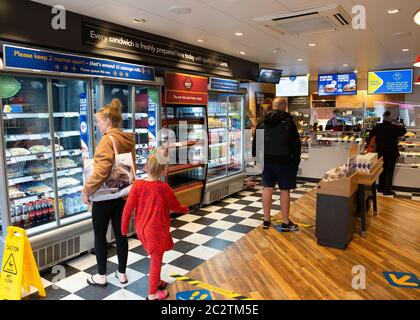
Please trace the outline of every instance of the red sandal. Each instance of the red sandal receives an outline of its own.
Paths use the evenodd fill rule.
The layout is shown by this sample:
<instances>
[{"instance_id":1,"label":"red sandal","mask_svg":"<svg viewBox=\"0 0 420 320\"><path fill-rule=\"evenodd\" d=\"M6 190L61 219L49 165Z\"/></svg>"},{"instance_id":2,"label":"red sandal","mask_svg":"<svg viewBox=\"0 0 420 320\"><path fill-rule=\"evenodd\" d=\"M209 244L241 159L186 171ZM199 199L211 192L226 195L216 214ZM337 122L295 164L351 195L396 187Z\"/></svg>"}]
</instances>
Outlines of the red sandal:
<instances>
[{"instance_id":1,"label":"red sandal","mask_svg":"<svg viewBox=\"0 0 420 320\"><path fill-rule=\"evenodd\" d=\"M169 292L165 290L158 290L157 292L158 294L158 298L156 299L149 299L147 296L146 300L164 300L169 296Z\"/></svg>"}]
</instances>

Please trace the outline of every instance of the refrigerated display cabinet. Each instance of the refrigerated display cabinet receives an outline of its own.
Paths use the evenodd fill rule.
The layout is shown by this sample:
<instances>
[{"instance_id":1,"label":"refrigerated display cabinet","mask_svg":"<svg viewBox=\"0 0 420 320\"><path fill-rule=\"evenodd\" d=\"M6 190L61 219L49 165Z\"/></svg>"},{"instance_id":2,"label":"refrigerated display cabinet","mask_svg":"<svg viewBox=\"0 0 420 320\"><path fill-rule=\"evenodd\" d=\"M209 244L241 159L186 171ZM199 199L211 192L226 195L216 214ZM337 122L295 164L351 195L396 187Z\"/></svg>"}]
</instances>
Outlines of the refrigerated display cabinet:
<instances>
[{"instance_id":1,"label":"refrigerated display cabinet","mask_svg":"<svg viewBox=\"0 0 420 320\"><path fill-rule=\"evenodd\" d=\"M18 226L26 230L31 242L39 268L43 269L57 260L67 259L80 253L84 248L91 249L90 240L82 233L91 228L87 207L81 200L80 194L83 184L83 157L92 157L91 120L88 107L90 103L90 80L78 78L49 77L2 73L0 77L1 99L1 119L3 143L1 153L4 174L1 183L3 216L2 223L3 232L9 226Z\"/></svg>"},{"instance_id":2,"label":"refrigerated display cabinet","mask_svg":"<svg viewBox=\"0 0 420 320\"><path fill-rule=\"evenodd\" d=\"M170 164L166 180L171 187L180 203L196 209L201 203L204 186L207 173L207 166L204 160L207 154L207 136L206 105L169 104L165 104L162 109L162 127L160 140L162 145L168 148Z\"/></svg>"},{"instance_id":3,"label":"refrigerated display cabinet","mask_svg":"<svg viewBox=\"0 0 420 320\"><path fill-rule=\"evenodd\" d=\"M137 177L144 176L144 163L149 151L156 146L156 113L159 108L160 87L158 81L146 85L141 82L117 82L102 78L90 78L36 75L4 72L0 74L1 110L0 121L2 137L0 154L2 178L0 184L1 198L0 247L4 244L5 230L12 225L26 229L39 269L42 270L92 249L94 240L90 213L87 206L82 202L80 195L84 182L83 167L83 159L93 157L95 144L100 140L100 136L94 125L95 111L115 97L119 97L123 106L123 130L136 132L137 166ZM109 242L113 241L113 233L109 231L107 237ZM130 226L130 233L134 232L134 225Z\"/></svg>"},{"instance_id":4,"label":"refrigerated display cabinet","mask_svg":"<svg viewBox=\"0 0 420 320\"><path fill-rule=\"evenodd\" d=\"M208 204L221 199L229 195L237 192L243 190L245 176L244 165L244 94L223 93L211 91L209 94L208 113L209 137L209 151L208 172L206 188L203 200L203 204Z\"/></svg>"}]
</instances>

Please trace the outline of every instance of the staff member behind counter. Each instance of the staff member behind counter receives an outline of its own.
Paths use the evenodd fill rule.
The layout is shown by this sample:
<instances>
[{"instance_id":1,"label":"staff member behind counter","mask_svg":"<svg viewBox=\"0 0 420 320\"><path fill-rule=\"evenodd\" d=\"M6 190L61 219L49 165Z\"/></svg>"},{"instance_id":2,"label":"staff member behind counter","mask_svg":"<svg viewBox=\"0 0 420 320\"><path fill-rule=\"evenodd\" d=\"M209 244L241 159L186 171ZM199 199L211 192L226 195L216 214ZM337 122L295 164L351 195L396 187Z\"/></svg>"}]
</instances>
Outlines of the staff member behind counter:
<instances>
[{"instance_id":1,"label":"staff member behind counter","mask_svg":"<svg viewBox=\"0 0 420 320\"><path fill-rule=\"evenodd\" d=\"M383 115L383 122L375 125L366 142L368 146L374 136L376 140L376 149L379 157L383 157L384 164L383 165L383 171L379 179L379 186L378 191L383 193L385 195L395 195L395 193L391 190L392 186L394 171L397 160L400 154L398 147L398 138L405 135L407 131L403 123L392 123L391 113L387 110Z\"/></svg>"},{"instance_id":2,"label":"staff member behind counter","mask_svg":"<svg viewBox=\"0 0 420 320\"><path fill-rule=\"evenodd\" d=\"M334 110L333 115L333 117L329 120L328 121L326 125L325 130L342 131L343 131L345 123L345 122L337 117L340 113L338 110Z\"/></svg>"}]
</instances>

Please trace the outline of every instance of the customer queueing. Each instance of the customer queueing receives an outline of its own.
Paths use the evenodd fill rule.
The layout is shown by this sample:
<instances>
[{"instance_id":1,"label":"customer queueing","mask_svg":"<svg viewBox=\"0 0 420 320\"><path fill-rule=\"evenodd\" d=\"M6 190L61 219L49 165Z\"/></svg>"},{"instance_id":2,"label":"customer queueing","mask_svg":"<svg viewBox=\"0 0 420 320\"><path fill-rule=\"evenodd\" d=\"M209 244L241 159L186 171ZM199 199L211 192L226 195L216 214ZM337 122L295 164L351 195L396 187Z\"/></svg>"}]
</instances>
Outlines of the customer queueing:
<instances>
[{"instance_id":1,"label":"customer queueing","mask_svg":"<svg viewBox=\"0 0 420 320\"><path fill-rule=\"evenodd\" d=\"M174 244L170 232L170 210L184 213L188 212L188 207L180 204L168 184L160 180L161 176L166 175L168 166L164 164L167 160L167 156L160 147L157 152L149 156L146 165L145 169L148 175L146 179L135 181L132 187L126 204L124 208L121 230L123 236L127 234L132 213L135 208L135 227L137 235L147 253L150 255L150 260L149 291L148 300L161 300L166 299L169 294L165 289L168 284L160 279L161 266L164 252L172 249Z\"/></svg>"},{"instance_id":2,"label":"customer queueing","mask_svg":"<svg viewBox=\"0 0 420 320\"><path fill-rule=\"evenodd\" d=\"M115 163L115 158L112 138L115 142L118 153L131 153L135 164L135 141L134 134L123 132L120 128L122 117L121 111L122 107L120 100L114 98L111 103L101 108L96 114L97 126L100 132L103 136L100 140L96 148L94 156L94 170L92 175L86 182L81 195L84 203L89 204L89 197L99 190L109 176ZM121 283L127 283L126 269L128 253L128 242L126 237L121 234L121 221L122 213L125 203L125 199L119 198L114 200L102 201L94 201L92 205L92 219L94 235L94 244L98 270L98 274L92 276L87 280L88 284L103 287L107 286L106 272L107 260L107 241L106 236L110 220L111 220L115 236L118 260L118 270L115 275Z\"/></svg>"},{"instance_id":3,"label":"customer queueing","mask_svg":"<svg viewBox=\"0 0 420 320\"><path fill-rule=\"evenodd\" d=\"M392 122L391 113L387 110L383 115L383 123L377 124L375 126L371 132L365 144L369 145L374 136L376 140L376 149L379 157L383 157L384 164L383 165L383 171L379 179L379 186L378 191L383 193L385 195L396 195L391 189L392 189L394 171L397 160L400 154L398 147L398 138L405 135L407 131L405 127L402 123L394 124Z\"/></svg>"},{"instance_id":4,"label":"customer queueing","mask_svg":"<svg viewBox=\"0 0 420 320\"><path fill-rule=\"evenodd\" d=\"M289 217L290 205L290 190L296 188L298 167L300 163L301 149L301 140L296 126L291 115L285 111L287 106L287 102L284 98L276 97L273 102L273 110L267 113L261 121L257 125L257 129L264 129L264 166L262 175L263 193L263 205L264 217L263 228L268 229L271 223L272 194L277 182L280 190L280 201L283 220L280 228L284 231L294 231L298 229L297 225L293 223ZM252 155L256 157L256 138L254 134Z\"/></svg>"}]
</instances>

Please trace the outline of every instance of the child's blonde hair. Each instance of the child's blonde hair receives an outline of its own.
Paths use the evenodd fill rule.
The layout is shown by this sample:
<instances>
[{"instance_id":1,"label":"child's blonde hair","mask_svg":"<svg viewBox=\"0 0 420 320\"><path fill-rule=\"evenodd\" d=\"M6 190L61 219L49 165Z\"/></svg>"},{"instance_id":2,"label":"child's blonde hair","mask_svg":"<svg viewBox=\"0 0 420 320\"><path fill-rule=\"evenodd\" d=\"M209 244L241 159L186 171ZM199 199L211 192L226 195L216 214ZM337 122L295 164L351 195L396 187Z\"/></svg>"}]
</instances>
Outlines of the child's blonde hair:
<instances>
[{"instance_id":1,"label":"child's blonde hair","mask_svg":"<svg viewBox=\"0 0 420 320\"><path fill-rule=\"evenodd\" d=\"M146 172L151 176L156 178L161 177L168 165L168 153L164 148L160 147L157 150L148 157L146 165Z\"/></svg>"}]
</instances>

